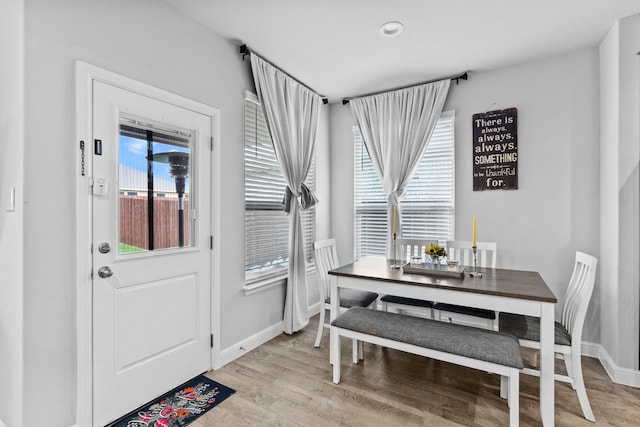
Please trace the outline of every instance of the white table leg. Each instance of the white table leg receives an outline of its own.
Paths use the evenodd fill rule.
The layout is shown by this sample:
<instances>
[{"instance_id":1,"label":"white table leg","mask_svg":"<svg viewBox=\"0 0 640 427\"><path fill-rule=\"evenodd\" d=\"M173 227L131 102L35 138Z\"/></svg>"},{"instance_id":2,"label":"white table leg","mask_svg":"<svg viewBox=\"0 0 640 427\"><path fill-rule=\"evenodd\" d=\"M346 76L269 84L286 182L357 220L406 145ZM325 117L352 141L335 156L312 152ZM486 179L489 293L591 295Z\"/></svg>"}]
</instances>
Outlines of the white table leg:
<instances>
[{"instance_id":1,"label":"white table leg","mask_svg":"<svg viewBox=\"0 0 640 427\"><path fill-rule=\"evenodd\" d=\"M509 391L508 393L509 395L508 400L510 411L510 426L515 427L519 425L519 370L515 368L511 369L511 374L507 379Z\"/></svg>"},{"instance_id":2,"label":"white table leg","mask_svg":"<svg viewBox=\"0 0 640 427\"><path fill-rule=\"evenodd\" d=\"M330 322L334 321L338 315L339 311L338 284L338 280L337 276L333 275L329 275L330 277ZM334 349L339 346L339 337L334 331L334 327L330 327L330 365L336 363L334 356L335 353ZM339 363L339 358L336 362Z\"/></svg>"},{"instance_id":3,"label":"white table leg","mask_svg":"<svg viewBox=\"0 0 640 427\"><path fill-rule=\"evenodd\" d=\"M554 394L554 320L555 316L554 311L554 305L549 303L541 303L540 332L540 409L542 422L544 426L554 426L555 401Z\"/></svg>"},{"instance_id":4,"label":"white table leg","mask_svg":"<svg viewBox=\"0 0 640 427\"><path fill-rule=\"evenodd\" d=\"M341 368L340 363L341 355L340 338L337 333L333 332L336 337L335 344L332 337L331 341L330 356L334 361L333 366L333 384L339 384L341 375Z\"/></svg>"}]
</instances>

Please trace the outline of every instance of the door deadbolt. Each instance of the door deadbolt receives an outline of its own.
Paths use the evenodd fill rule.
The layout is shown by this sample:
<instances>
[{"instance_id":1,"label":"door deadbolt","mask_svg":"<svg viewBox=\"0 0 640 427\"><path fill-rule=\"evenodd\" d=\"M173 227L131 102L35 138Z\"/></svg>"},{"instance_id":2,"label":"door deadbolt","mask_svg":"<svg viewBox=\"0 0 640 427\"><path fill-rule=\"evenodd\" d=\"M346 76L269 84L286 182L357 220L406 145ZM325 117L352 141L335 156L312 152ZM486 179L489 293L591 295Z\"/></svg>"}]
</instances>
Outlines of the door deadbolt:
<instances>
[{"instance_id":1,"label":"door deadbolt","mask_svg":"<svg viewBox=\"0 0 640 427\"><path fill-rule=\"evenodd\" d=\"M105 254L110 252L111 248L108 242L103 242L99 244L98 249L100 253Z\"/></svg>"},{"instance_id":2,"label":"door deadbolt","mask_svg":"<svg viewBox=\"0 0 640 427\"><path fill-rule=\"evenodd\" d=\"M98 276L102 278L107 278L112 276L113 274L112 270L107 266L103 266L98 269Z\"/></svg>"}]
</instances>

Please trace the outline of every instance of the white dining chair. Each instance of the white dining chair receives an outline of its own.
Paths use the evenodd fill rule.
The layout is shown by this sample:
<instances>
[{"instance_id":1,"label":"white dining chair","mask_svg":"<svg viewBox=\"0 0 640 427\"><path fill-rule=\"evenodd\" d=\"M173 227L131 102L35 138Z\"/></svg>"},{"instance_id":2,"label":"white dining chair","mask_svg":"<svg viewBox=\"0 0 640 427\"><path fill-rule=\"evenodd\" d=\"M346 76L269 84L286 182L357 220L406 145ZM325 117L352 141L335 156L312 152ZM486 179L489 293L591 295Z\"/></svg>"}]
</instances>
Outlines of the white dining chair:
<instances>
[{"instance_id":1,"label":"white dining chair","mask_svg":"<svg viewBox=\"0 0 640 427\"><path fill-rule=\"evenodd\" d=\"M320 313L318 329L314 346L319 348L321 341L324 327L329 327L329 323L325 323L326 314L330 309L330 280L328 272L333 269L339 267L335 238L314 242L315 265L318 278L318 285L320 300ZM378 297L377 293L361 291L349 289L340 289L340 306L341 312L352 307L366 307L375 309L376 302Z\"/></svg>"},{"instance_id":2,"label":"white dining chair","mask_svg":"<svg viewBox=\"0 0 640 427\"><path fill-rule=\"evenodd\" d=\"M581 356L582 334L586 313L594 287L597 262L597 258L581 252L576 252L574 266L568 286L560 322L556 321L554 327L556 358L564 359L567 375L555 374L555 380L569 383L576 392L585 418L590 421L596 422L587 396L582 371ZM499 318L499 330L512 335L518 338L522 347L540 349L540 318L501 312ZM540 377L539 369L524 368L521 373ZM501 384L501 395L506 395L505 384Z\"/></svg>"},{"instance_id":3,"label":"white dining chair","mask_svg":"<svg viewBox=\"0 0 640 427\"><path fill-rule=\"evenodd\" d=\"M497 316L496 311L459 305L439 303L435 302L433 308L434 319L448 322L480 327L497 330L498 326L497 321ZM460 265L473 268L474 264L474 258L471 241L447 241L446 246L448 260L454 260L458 261ZM497 261L497 243L493 242L476 242L476 259L478 267L484 267L495 268Z\"/></svg>"},{"instance_id":4,"label":"white dining chair","mask_svg":"<svg viewBox=\"0 0 640 427\"><path fill-rule=\"evenodd\" d=\"M382 306L382 310L387 311L391 309L398 312L409 314L418 315L422 317L433 318L432 308L434 303L430 301L403 297L391 295L385 295L380 298ZM397 239L395 243L396 245L396 258L401 262L411 260L411 256L421 256L424 260L425 254L425 249L431 245L439 243L435 240L405 239Z\"/></svg>"},{"instance_id":5,"label":"white dining chair","mask_svg":"<svg viewBox=\"0 0 640 427\"><path fill-rule=\"evenodd\" d=\"M457 260L460 265L473 267L474 263L472 245L472 241L446 241L447 258L451 260ZM497 242L476 242L476 255L478 267L496 268L497 262Z\"/></svg>"},{"instance_id":6,"label":"white dining chair","mask_svg":"<svg viewBox=\"0 0 640 427\"><path fill-rule=\"evenodd\" d=\"M396 249L397 259L402 262L404 261L409 262L413 256L420 256L424 261L425 255L425 249L432 244L437 244L436 240L405 239L404 239L397 239L395 243L396 245Z\"/></svg>"}]
</instances>

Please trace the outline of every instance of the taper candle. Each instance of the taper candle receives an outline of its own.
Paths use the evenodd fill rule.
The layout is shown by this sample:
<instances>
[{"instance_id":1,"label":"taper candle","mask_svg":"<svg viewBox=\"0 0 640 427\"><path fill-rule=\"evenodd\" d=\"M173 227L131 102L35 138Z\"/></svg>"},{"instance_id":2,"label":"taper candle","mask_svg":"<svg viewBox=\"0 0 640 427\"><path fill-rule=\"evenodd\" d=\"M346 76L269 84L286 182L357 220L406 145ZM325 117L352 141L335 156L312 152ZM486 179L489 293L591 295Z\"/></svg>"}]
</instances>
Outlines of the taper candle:
<instances>
[{"instance_id":1,"label":"taper candle","mask_svg":"<svg viewBox=\"0 0 640 427\"><path fill-rule=\"evenodd\" d=\"M473 216L473 238L472 245L473 247L477 246L476 235L477 235L476 216Z\"/></svg>"},{"instance_id":2,"label":"taper candle","mask_svg":"<svg viewBox=\"0 0 640 427\"><path fill-rule=\"evenodd\" d=\"M394 207L393 224L393 234L396 234L397 230L396 219L396 207Z\"/></svg>"}]
</instances>

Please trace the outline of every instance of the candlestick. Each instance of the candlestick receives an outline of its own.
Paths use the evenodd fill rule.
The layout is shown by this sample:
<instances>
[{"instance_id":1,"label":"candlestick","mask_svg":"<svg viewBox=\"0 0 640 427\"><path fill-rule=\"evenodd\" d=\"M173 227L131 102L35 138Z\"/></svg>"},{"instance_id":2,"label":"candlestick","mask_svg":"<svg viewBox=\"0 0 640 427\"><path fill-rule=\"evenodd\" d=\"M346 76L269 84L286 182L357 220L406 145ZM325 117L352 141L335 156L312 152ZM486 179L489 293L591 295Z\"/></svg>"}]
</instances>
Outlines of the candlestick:
<instances>
[{"instance_id":1,"label":"candlestick","mask_svg":"<svg viewBox=\"0 0 640 427\"><path fill-rule=\"evenodd\" d=\"M393 263L391 266L392 269L398 269L402 266L401 265L397 263L397 256L396 252L397 248L396 239L396 234L394 231L393 236Z\"/></svg>"},{"instance_id":2,"label":"candlestick","mask_svg":"<svg viewBox=\"0 0 640 427\"><path fill-rule=\"evenodd\" d=\"M477 271L477 247L474 242L473 248L472 246L473 255L473 259L474 267L473 271L469 271L470 276L475 277L482 277L483 275L481 272Z\"/></svg>"},{"instance_id":3,"label":"candlestick","mask_svg":"<svg viewBox=\"0 0 640 427\"><path fill-rule=\"evenodd\" d=\"M472 247L476 247L477 241L476 236L477 236L476 217L477 216L473 216L473 236ZM475 254L475 251L474 252Z\"/></svg>"}]
</instances>

